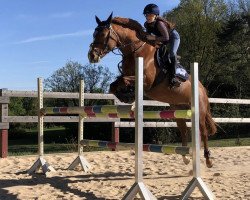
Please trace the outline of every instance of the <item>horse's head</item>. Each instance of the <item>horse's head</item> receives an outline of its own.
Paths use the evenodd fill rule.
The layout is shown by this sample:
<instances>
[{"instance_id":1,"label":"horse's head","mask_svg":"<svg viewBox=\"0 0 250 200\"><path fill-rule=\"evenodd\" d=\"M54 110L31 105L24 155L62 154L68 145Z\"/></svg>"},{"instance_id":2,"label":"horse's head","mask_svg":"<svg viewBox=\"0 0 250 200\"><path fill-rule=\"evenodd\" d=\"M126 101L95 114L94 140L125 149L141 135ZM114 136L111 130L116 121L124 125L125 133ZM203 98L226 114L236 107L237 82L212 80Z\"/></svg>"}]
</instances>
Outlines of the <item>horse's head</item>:
<instances>
[{"instance_id":1,"label":"horse's head","mask_svg":"<svg viewBox=\"0 0 250 200\"><path fill-rule=\"evenodd\" d=\"M102 21L96 16L95 16L97 24L98 24L93 34L93 43L91 43L90 48L88 54L89 61L92 63L96 63L99 62L102 57L103 57L115 47L116 47L117 43L117 36L111 26L112 14L111 12L111 14L106 21Z\"/></svg>"},{"instance_id":2,"label":"horse's head","mask_svg":"<svg viewBox=\"0 0 250 200\"><path fill-rule=\"evenodd\" d=\"M135 101L135 80L133 76L129 77L123 76L119 76L114 82L110 84L110 93L114 94L121 102L127 103L131 103Z\"/></svg>"}]
</instances>

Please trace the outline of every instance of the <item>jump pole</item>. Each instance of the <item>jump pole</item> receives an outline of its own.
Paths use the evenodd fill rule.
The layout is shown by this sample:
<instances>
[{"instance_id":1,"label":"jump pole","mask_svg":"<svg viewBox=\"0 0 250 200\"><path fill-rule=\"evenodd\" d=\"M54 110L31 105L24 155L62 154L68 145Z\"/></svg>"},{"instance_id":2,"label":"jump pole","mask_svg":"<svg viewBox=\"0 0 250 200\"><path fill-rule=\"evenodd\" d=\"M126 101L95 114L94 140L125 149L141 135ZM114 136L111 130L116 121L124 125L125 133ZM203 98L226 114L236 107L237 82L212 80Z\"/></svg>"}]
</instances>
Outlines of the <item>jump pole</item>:
<instances>
[{"instance_id":1,"label":"jump pole","mask_svg":"<svg viewBox=\"0 0 250 200\"><path fill-rule=\"evenodd\" d=\"M69 170L73 170L79 163L80 165L85 172L89 171L89 170L91 167L87 160L83 157L83 148L80 143L81 140L83 140L84 125L84 117L81 115L79 115L78 130L78 155L76 159L72 162L68 168ZM79 107L85 106L84 105L84 81L82 80L80 81L79 96Z\"/></svg>"},{"instance_id":2,"label":"jump pole","mask_svg":"<svg viewBox=\"0 0 250 200\"><path fill-rule=\"evenodd\" d=\"M215 199L214 195L213 194L209 188L205 184L200 176L200 142L199 121L199 91L198 86L199 82L198 75L198 63L196 62L191 64L191 72L192 98L191 102L192 120L192 151L193 173L193 178L183 193L182 200L184 200L188 199L195 188L197 186L205 198L211 200Z\"/></svg>"},{"instance_id":3,"label":"jump pole","mask_svg":"<svg viewBox=\"0 0 250 200\"><path fill-rule=\"evenodd\" d=\"M55 171L55 169L47 163L45 159L43 158L44 152L44 131L43 127L44 121L44 117L45 116L41 115L40 111L43 107L43 83L42 78L38 78L37 80L37 84L38 88L37 87L38 95L38 156L39 156L37 160L28 171L28 174L31 174L37 171L38 171L41 167L43 172L46 176L47 172L54 171Z\"/></svg>"},{"instance_id":4,"label":"jump pole","mask_svg":"<svg viewBox=\"0 0 250 200\"><path fill-rule=\"evenodd\" d=\"M190 147L176 146L163 145L151 144L143 144L143 151L150 152L160 153L167 154L171 154L188 155L192 155ZM115 142L96 140L91 140L83 139L80 144L83 146L97 147L104 148L112 149L117 150L129 150L134 149L135 145L134 143L125 143Z\"/></svg>"},{"instance_id":5,"label":"jump pole","mask_svg":"<svg viewBox=\"0 0 250 200\"><path fill-rule=\"evenodd\" d=\"M136 78L136 86L135 91L136 99L135 103L136 107L135 112L135 182L130 189L123 198L123 200L129 200L134 199L138 192L142 199L149 200L156 200L156 199L153 195L147 188L143 182L143 70L143 58L139 56L136 60L135 72Z\"/></svg>"}]
</instances>

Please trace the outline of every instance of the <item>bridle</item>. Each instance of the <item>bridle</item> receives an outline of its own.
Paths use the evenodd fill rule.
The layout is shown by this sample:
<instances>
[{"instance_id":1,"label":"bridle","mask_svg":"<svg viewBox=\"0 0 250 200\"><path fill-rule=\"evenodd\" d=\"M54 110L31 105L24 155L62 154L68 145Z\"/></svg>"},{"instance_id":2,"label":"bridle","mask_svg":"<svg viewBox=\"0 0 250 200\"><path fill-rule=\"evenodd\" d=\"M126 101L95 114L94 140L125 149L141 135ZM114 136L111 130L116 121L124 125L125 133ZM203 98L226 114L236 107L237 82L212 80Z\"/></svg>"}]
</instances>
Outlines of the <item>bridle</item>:
<instances>
[{"instance_id":1,"label":"bridle","mask_svg":"<svg viewBox=\"0 0 250 200\"><path fill-rule=\"evenodd\" d=\"M111 51L113 50L111 48L110 50L108 44L110 39L111 39L115 40L111 37L112 33L116 36L117 40L116 39L117 44L120 43L121 45L121 42L117 34L113 29L110 24L109 26L107 25L103 25L105 26L98 26L95 30L94 34L93 35L95 41L95 38L99 31L100 31L106 28L109 30L108 34L104 42L104 50L100 51L100 52L95 49L93 49L93 47L94 45L103 44L102 42L96 42L96 41L90 44L90 48L99 56L101 57L106 54L110 52Z\"/></svg>"},{"instance_id":2,"label":"bridle","mask_svg":"<svg viewBox=\"0 0 250 200\"><path fill-rule=\"evenodd\" d=\"M104 42L105 43L98 42L94 42L90 44L90 48L100 57L102 57L111 51L116 55L118 55L122 56L122 60L123 60L124 57L128 55L133 54L143 47L145 44L145 42L142 43L139 47L135 48L134 49L133 51L128 54L124 55L121 51L121 49L122 49L129 46L134 45L143 41L137 40L137 41L124 44L121 41L119 36L116 32L112 27L110 23L109 25L98 26L95 30L94 34L93 35L95 40L95 38L98 32L106 28L109 30L108 34ZM104 48L102 51L98 51L95 49L93 49L93 45L104 44ZM114 48L110 49L108 45L108 44L110 40L111 39L115 41L117 45ZM122 61L121 61L118 64L118 68L121 73L122 73L121 69L120 68L122 67L119 66ZM116 39L113 38L112 35L115 35ZM118 50L119 52L120 53L116 53L115 50Z\"/></svg>"}]
</instances>

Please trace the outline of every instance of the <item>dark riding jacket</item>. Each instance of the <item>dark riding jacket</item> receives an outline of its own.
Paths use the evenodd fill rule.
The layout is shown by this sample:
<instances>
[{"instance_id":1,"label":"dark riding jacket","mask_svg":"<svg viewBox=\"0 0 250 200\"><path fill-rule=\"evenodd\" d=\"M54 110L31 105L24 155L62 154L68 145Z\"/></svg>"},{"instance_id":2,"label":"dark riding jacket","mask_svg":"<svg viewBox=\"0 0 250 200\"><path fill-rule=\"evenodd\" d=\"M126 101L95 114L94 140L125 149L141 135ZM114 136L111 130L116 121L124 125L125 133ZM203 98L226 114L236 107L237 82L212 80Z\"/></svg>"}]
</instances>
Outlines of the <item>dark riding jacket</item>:
<instances>
[{"instance_id":1,"label":"dark riding jacket","mask_svg":"<svg viewBox=\"0 0 250 200\"><path fill-rule=\"evenodd\" d=\"M144 22L144 26L146 29L147 33L154 34L156 37L156 41L161 42L164 44L167 44L169 41L170 37L169 37L171 30L168 29L166 25L162 20L156 19L157 20L151 23Z\"/></svg>"}]
</instances>

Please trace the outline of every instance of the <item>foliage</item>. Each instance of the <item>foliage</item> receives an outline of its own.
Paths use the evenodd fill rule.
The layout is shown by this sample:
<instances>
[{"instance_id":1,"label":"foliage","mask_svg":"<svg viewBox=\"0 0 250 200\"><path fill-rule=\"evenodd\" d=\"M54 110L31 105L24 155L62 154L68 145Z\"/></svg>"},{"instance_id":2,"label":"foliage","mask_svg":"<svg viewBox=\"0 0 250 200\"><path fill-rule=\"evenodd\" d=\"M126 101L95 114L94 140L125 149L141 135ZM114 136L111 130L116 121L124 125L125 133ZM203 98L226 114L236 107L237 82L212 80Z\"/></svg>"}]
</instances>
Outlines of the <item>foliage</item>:
<instances>
[{"instance_id":1,"label":"foliage","mask_svg":"<svg viewBox=\"0 0 250 200\"><path fill-rule=\"evenodd\" d=\"M9 114L10 116L21 115L25 115L25 111L26 112L23 106L23 102L22 104L24 98L11 98L11 100L9 106L9 111L10 109Z\"/></svg>"},{"instance_id":2,"label":"foliage","mask_svg":"<svg viewBox=\"0 0 250 200\"><path fill-rule=\"evenodd\" d=\"M219 48L217 45L217 40L216 33L221 30L221 23L225 17L225 15L227 8L224 2L220 0L209 1L209 0L204 1L200 0L182 0L179 6L175 9L169 12L166 12L164 15L167 19L176 23L176 30L180 33L181 37L181 42L179 52L182 58L181 59L182 64L188 68L189 68L189 63L195 62L199 63L201 78L202 82L206 85L212 80L217 70L214 60L215 60L219 50Z\"/></svg>"},{"instance_id":3,"label":"foliage","mask_svg":"<svg viewBox=\"0 0 250 200\"><path fill-rule=\"evenodd\" d=\"M111 73L107 67L104 67L100 65L87 64L83 66L79 62L68 61L65 66L54 72L53 75L45 80L45 88L50 91L65 92L78 92L79 90L79 86L80 80L84 80L85 84L85 92L88 93L98 92L99 93L104 93L108 91L110 82L113 78L113 74Z\"/></svg>"},{"instance_id":4,"label":"foliage","mask_svg":"<svg viewBox=\"0 0 250 200\"><path fill-rule=\"evenodd\" d=\"M189 64L195 61L199 63L200 80L208 90L209 97L226 98L236 98L249 99L250 95L250 91L249 87L250 83L250 72L249 68L250 64L249 60L250 56L250 36L249 27L250 19L249 4L244 0L227 1L219 0L181 0L179 6L172 10L164 13L164 17L168 20L176 23L176 28L181 36L181 43L179 53L181 56L181 63L189 69ZM235 105L211 104L214 117L247 117L250 113L248 105ZM217 137L221 137L225 133L230 133L230 137L235 137L241 132L243 136L249 133L247 124L244 127L233 124L228 124L219 126Z\"/></svg>"},{"instance_id":5,"label":"foliage","mask_svg":"<svg viewBox=\"0 0 250 200\"><path fill-rule=\"evenodd\" d=\"M32 115L30 116L37 115L37 99L33 98L28 98L18 97L16 98L12 98L10 99L9 110L9 116L25 116ZM26 128L32 128L36 126L35 124L29 123L23 124L25 123L14 123L16 124L11 123L10 126L10 137L12 137L12 134L15 134L15 137L19 137L18 133L19 134L23 134L24 133Z\"/></svg>"}]
</instances>

